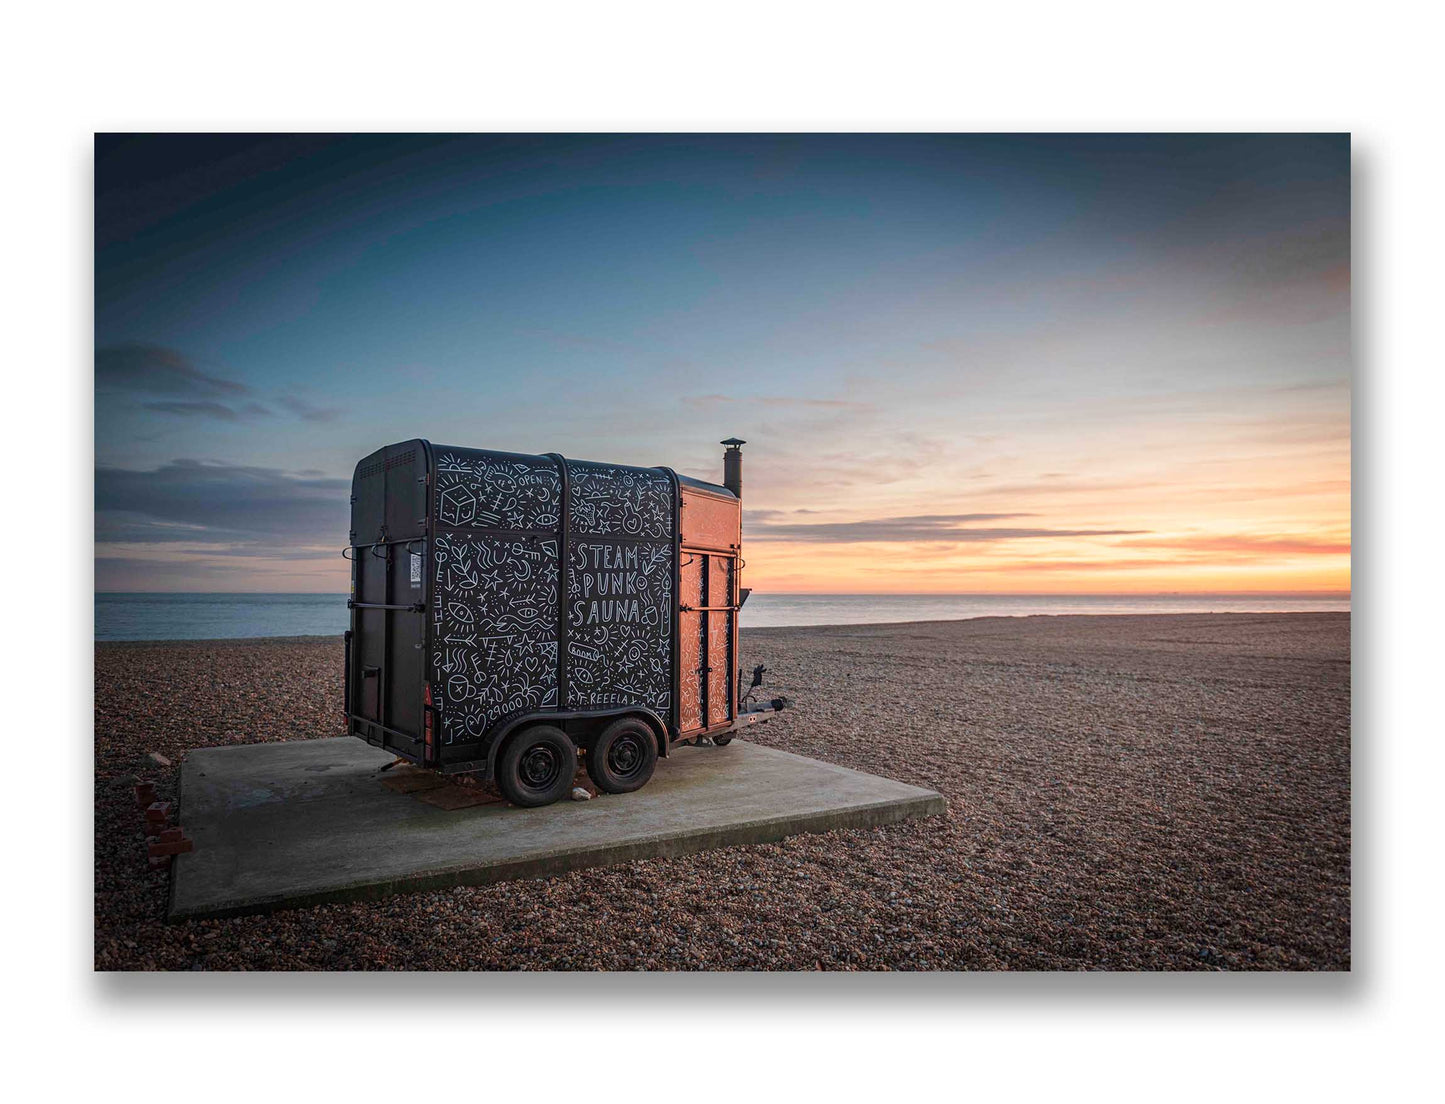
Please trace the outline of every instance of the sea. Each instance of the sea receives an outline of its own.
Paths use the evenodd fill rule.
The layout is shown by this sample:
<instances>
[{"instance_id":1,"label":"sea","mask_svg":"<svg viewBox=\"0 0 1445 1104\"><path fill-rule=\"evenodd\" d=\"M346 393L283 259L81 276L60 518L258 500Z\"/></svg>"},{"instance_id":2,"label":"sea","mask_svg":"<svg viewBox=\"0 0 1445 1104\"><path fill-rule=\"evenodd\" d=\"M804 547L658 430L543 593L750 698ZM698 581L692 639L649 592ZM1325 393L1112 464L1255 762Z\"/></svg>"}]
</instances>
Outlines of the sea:
<instances>
[{"instance_id":1,"label":"sea","mask_svg":"<svg viewBox=\"0 0 1445 1104\"><path fill-rule=\"evenodd\" d=\"M1350 612L1350 595L1037 595L957 594L939 595L781 594L753 593L741 612L741 627L752 628L971 619L976 617L1188 613ZM345 595L322 594L200 593L99 593L95 599L95 639L101 641L182 640L341 634L349 624Z\"/></svg>"}]
</instances>

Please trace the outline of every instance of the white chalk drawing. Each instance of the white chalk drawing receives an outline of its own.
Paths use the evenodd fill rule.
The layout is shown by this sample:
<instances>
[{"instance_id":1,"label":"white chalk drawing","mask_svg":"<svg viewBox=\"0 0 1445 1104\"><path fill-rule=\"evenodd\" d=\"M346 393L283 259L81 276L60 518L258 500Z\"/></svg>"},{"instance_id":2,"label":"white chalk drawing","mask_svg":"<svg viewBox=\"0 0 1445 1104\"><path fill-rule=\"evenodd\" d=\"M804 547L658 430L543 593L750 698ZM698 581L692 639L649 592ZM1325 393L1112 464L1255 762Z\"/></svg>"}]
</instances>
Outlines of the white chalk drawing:
<instances>
[{"instance_id":1,"label":"white chalk drawing","mask_svg":"<svg viewBox=\"0 0 1445 1104\"><path fill-rule=\"evenodd\" d=\"M569 708L582 709L645 705L667 717L671 706L671 622L674 563L674 490L671 477L663 471L568 461L570 535L568 562L567 696Z\"/></svg>"},{"instance_id":2,"label":"white chalk drawing","mask_svg":"<svg viewBox=\"0 0 1445 1104\"><path fill-rule=\"evenodd\" d=\"M561 591L559 559L562 479L552 459L449 448L437 456L432 616L434 679L446 744L482 742L500 721L525 713L559 708L558 647ZM644 704L667 717L671 704L671 626L674 561L674 493L670 477L659 471L569 462L566 694L565 709L590 709Z\"/></svg>"},{"instance_id":3,"label":"white chalk drawing","mask_svg":"<svg viewBox=\"0 0 1445 1104\"><path fill-rule=\"evenodd\" d=\"M438 454L435 473L438 532L435 543L432 607L436 693L441 707L442 737L447 744L481 741L495 723L509 715L557 707L557 605L559 594L558 540L534 534L558 529L561 501L561 477L554 462L544 457L528 457L450 448ZM478 529L533 534L512 538L467 532Z\"/></svg>"},{"instance_id":4,"label":"white chalk drawing","mask_svg":"<svg viewBox=\"0 0 1445 1104\"><path fill-rule=\"evenodd\" d=\"M568 665L568 706L574 710L644 704L667 717L671 704L671 613L673 597L673 545L576 537L569 548L567 653Z\"/></svg>"},{"instance_id":5,"label":"white chalk drawing","mask_svg":"<svg viewBox=\"0 0 1445 1104\"><path fill-rule=\"evenodd\" d=\"M523 457L472 450L448 450L438 455L436 475L436 509L440 525L456 528L465 527L510 530L556 530L558 522L562 482L555 463L544 457Z\"/></svg>"},{"instance_id":6,"label":"white chalk drawing","mask_svg":"<svg viewBox=\"0 0 1445 1104\"><path fill-rule=\"evenodd\" d=\"M578 534L623 536L656 540L671 539L673 532L673 492L671 478L663 471L568 461L570 530Z\"/></svg>"},{"instance_id":7,"label":"white chalk drawing","mask_svg":"<svg viewBox=\"0 0 1445 1104\"><path fill-rule=\"evenodd\" d=\"M444 534L436 537L433 615L437 683L443 722L443 740L448 743L469 743L482 739L493 724L509 715L557 707L557 654L558 544L555 539L508 539Z\"/></svg>"}]
</instances>

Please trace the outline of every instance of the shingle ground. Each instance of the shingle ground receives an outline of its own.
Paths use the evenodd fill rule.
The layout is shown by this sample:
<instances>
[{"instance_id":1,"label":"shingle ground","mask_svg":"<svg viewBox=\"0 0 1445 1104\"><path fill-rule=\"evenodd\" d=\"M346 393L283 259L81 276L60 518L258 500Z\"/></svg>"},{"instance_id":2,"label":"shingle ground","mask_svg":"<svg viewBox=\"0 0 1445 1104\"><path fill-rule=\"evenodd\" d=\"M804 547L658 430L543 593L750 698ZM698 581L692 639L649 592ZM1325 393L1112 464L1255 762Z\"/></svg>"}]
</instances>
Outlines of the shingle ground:
<instances>
[{"instance_id":1,"label":"shingle ground","mask_svg":"<svg viewBox=\"0 0 1445 1104\"><path fill-rule=\"evenodd\" d=\"M225 920L163 923L169 873L148 871L132 786L137 776L156 780L161 799L174 800L180 760L189 748L339 735L340 639L318 638L96 645L96 965L97 969L786 969L1348 969L1350 964L1350 651L1348 614L1237 615L1036 618L744 631L744 664L767 663L769 689L795 699L796 709L749 735L758 742L939 790L950 801L947 815L893 827L838 832L562 876Z\"/></svg>"}]
</instances>

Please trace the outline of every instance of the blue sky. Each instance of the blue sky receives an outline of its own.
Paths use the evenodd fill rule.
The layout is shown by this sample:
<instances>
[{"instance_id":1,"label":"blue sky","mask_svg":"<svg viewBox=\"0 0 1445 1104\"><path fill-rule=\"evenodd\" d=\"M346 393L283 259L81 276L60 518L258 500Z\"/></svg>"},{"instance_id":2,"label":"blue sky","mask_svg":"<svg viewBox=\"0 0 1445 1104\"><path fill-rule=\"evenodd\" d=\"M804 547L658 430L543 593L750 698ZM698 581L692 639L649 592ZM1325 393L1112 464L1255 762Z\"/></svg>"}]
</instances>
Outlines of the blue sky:
<instances>
[{"instance_id":1,"label":"blue sky","mask_svg":"<svg viewBox=\"0 0 1445 1104\"><path fill-rule=\"evenodd\" d=\"M749 564L759 584L787 590L945 590L1336 589L1348 587L1349 329L1349 143L1342 135L1164 136L210 136L102 136L96 141L97 579L98 589L335 590L345 587L346 484L355 461L382 444L419 435L447 443L668 466L716 480L721 437L747 438ZM972 521L909 525L907 518L1025 514L1030 536L971 534Z\"/></svg>"}]
</instances>

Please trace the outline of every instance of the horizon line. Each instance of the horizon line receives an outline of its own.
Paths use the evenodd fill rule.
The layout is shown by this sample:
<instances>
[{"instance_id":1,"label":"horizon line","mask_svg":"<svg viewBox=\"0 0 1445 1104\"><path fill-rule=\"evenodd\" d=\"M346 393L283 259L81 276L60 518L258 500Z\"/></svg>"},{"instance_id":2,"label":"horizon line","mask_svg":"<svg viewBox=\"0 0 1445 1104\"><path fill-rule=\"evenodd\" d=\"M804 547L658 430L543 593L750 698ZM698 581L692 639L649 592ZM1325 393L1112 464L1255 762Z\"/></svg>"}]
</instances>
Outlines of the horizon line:
<instances>
[{"instance_id":1,"label":"horizon line","mask_svg":"<svg viewBox=\"0 0 1445 1104\"><path fill-rule=\"evenodd\" d=\"M1341 598L1352 596L1352 589L1338 590L1235 590L1099 591L901 591L889 592L865 591L754 591L750 593L782 597L969 597L1055 598L1074 597L1237 597L1241 598L1290 597ZM129 595L186 595L209 596L213 595L286 596L327 596L344 598L347 593L339 590L287 591L115 590L93 592L95 597Z\"/></svg>"}]
</instances>

